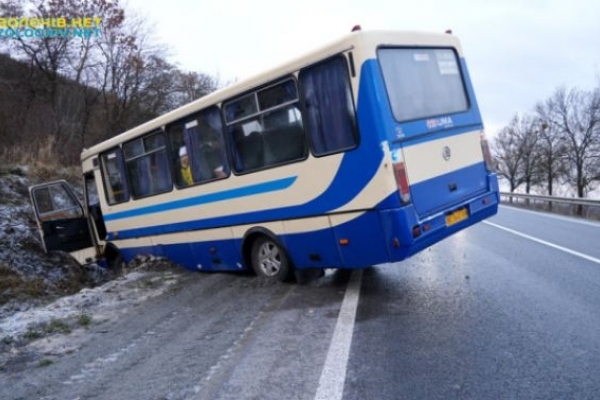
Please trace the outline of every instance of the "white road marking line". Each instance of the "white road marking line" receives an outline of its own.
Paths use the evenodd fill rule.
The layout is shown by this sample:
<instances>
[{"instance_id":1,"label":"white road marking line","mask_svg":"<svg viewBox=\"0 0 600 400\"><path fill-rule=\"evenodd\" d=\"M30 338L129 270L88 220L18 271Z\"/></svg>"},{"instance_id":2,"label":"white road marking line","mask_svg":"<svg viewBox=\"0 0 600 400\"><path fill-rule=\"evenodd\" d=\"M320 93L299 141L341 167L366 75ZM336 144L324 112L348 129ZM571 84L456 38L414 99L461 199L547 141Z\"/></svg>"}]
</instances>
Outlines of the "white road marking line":
<instances>
[{"instance_id":1,"label":"white road marking line","mask_svg":"<svg viewBox=\"0 0 600 400\"><path fill-rule=\"evenodd\" d=\"M362 270L354 270L345 293L338 318L317 389L315 400L338 400L342 399L345 381L346 372L354 328L356 314L360 292L362 276Z\"/></svg>"},{"instance_id":2,"label":"white road marking line","mask_svg":"<svg viewBox=\"0 0 600 400\"><path fill-rule=\"evenodd\" d=\"M486 224L497 228L513 234L533 241L553 248L567 253L584 259L593 263L600 264L600 259L595 258L579 252L557 245L517 231L488 221L482 221Z\"/></svg>"}]
</instances>

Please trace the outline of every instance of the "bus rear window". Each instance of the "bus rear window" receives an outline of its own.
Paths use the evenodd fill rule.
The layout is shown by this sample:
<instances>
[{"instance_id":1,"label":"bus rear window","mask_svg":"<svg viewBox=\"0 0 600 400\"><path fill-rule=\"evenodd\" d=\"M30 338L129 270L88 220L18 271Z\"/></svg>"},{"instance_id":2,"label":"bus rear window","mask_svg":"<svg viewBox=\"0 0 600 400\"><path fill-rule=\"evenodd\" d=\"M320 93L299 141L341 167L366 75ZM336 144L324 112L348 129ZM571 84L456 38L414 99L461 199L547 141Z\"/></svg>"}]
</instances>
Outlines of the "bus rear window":
<instances>
[{"instance_id":1,"label":"bus rear window","mask_svg":"<svg viewBox=\"0 0 600 400\"><path fill-rule=\"evenodd\" d=\"M378 50L378 57L383 73L386 88L394 117L399 122L455 113L467 110L469 106L456 54L452 49L399 48L383 48Z\"/></svg>"}]
</instances>

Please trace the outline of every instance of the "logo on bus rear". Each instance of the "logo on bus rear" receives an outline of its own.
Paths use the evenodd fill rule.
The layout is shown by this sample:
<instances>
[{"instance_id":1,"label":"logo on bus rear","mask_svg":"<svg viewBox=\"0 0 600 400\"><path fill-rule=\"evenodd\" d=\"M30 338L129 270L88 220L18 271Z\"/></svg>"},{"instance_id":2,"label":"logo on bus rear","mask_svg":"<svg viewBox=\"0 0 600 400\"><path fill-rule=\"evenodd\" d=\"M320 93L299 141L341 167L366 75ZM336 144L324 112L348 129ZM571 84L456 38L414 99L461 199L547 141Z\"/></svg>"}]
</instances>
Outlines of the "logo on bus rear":
<instances>
[{"instance_id":1,"label":"logo on bus rear","mask_svg":"<svg viewBox=\"0 0 600 400\"><path fill-rule=\"evenodd\" d=\"M436 118L427 120L426 123L427 129L431 129L442 128L446 129L454 126L454 123L451 117L447 116L447 117Z\"/></svg>"},{"instance_id":2,"label":"logo on bus rear","mask_svg":"<svg viewBox=\"0 0 600 400\"><path fill-rule=\"evenodd\" d=\"M442 150L442 155L444 159L444 160L448 161L451 157L451 148L450 150L449 146L444 146Z\"/></svg>"}]
</instances>

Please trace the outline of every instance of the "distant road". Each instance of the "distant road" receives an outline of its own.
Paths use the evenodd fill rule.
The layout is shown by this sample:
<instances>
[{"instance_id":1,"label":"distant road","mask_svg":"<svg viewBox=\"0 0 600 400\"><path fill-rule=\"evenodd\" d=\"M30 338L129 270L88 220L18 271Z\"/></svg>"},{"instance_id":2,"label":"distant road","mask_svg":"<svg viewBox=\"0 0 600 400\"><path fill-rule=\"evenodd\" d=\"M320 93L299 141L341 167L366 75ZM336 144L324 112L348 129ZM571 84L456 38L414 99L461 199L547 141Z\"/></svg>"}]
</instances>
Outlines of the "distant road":
<instances>
[{"instance_id":1,"label":"distant road","mask_svg":"<svg viewBox=\"0 0 600 400\"><path fill-rule=\"evenodd\" d=\"M324 278L304 286L271 284L249 276L229 274L188 274L178 290L145 302L114 323L93 325L89 340L80 350L60 357L54 364L39 368L34 360L0 372L0 399L237 399L298 399L307 400L358 399L594 399L600 392L600 224L502 207L499 215L436 245L405 262L352 272L329 271Z\"/></svg>"}]
</instances>

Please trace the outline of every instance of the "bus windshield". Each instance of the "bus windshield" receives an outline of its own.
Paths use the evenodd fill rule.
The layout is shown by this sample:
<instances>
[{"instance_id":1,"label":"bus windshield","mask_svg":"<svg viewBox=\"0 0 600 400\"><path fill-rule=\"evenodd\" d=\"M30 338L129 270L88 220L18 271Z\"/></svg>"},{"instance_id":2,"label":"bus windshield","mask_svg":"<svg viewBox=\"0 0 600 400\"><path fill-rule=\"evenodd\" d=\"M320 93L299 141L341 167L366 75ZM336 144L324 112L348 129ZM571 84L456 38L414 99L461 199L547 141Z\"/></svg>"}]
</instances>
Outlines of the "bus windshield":
<instances>
[{"instance_id":1,"label":"bus windshield","mask_svg":"<svg viewBox=\"0 0 600 400\"><path fill-rule=\"evenodd\" d=\"M394 117L399 122L450 114L468 110L468 101L455 52L450 49L408 48L381 48L378 52L378 57L383 73L386 88Z\"/></svg>"}]
</instances>

